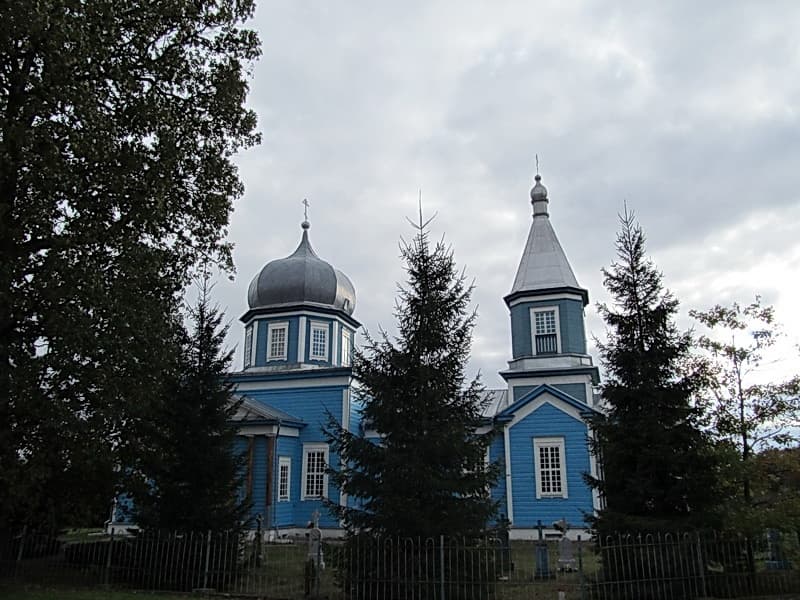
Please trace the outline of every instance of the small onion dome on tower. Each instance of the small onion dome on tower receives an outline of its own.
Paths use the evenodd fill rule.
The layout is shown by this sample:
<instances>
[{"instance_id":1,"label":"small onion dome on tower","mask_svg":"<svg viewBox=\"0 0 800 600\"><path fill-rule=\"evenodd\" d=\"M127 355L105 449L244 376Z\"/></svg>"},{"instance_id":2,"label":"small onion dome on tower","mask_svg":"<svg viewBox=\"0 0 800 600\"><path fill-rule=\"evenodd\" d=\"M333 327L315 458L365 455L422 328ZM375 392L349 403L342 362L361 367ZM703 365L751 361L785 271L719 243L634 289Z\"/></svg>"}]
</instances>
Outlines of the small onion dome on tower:
<instances>
[{"instance_id":1,"label":"small onion dome on tower","mask_svg":"<svg viewBox=\"0 0 800 600\"><path fill-rule=\"evenodd\" d=\"M541 182L541 175L537 173L535 176L535 184L530 192L531 202L533 206L533 212L534 216L541 215L548 215L547 205L549 201L547 189Z\"/></svg>"},{"instance_id":2,"label":"small onion dome on tower","mask_svg":"<svg viewBox=\"0 0 800 600\"><path fill-rule=\"evenodd\" d=\"M308 237L309 222L304 220L301 226L303 230L301 242L295 251L288 257L271 261L253 278L248 291L248 302L250 310L295 305L308 305L340 310L351 316L355 307L355 289L349 278L343 273L318 257L311 246Z\"/></svg>"}]
</instances>

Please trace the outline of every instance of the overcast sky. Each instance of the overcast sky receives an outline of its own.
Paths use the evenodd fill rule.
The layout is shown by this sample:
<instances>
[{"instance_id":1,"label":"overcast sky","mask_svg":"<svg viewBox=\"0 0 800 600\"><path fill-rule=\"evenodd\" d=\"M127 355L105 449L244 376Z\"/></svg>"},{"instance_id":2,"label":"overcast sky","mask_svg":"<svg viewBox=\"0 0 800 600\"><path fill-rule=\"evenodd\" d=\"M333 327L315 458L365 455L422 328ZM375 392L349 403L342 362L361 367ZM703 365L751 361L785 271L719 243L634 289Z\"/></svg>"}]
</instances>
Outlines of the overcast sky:
<instances>
[{"instance_id":1,"label":"overcast sky","mask_svg":"<svg viewBox=\"0 0 800 600\"><path fill-rule=\"evenodd\" d=\"M538 152L543 182L549 189L551 220L581 285L589 290L587 335L604 336L594 302L607 300L600 270L614 258L614 241L624 200L636 212L648 238L648 251L663 272L665 283L681 301L681 325L689 326L687 310L735 300L748 303L757 293L774 305L792 343L800 338L800 89L800 2L669 1L645 2L483 2L453 1L354 2L260 1L253 24L262 39L263 56L253 69L249 104L257 112L264 143L237 157L247 194L236 205L230 229L237 269L236 281L218 284L218 299L232 321L229 345L240 345L248 282L267 261L289 255L300 241L303 197L309 199L310 240L318 255L349 275L358 292L354 316L369 330L392 329L396 283L404 279L397 242L414 235L405 218L416 215L419 188L426 214L438 213L431 231L453 245L457 262L477 284L473 299L479 311L470 374L479 369L487 386L499 386L511 351L508 311L501 298L510 291L531 222L530 190ZM787 344L777 369L800 371L798 352Z\"/></svg>"}]
</instances>

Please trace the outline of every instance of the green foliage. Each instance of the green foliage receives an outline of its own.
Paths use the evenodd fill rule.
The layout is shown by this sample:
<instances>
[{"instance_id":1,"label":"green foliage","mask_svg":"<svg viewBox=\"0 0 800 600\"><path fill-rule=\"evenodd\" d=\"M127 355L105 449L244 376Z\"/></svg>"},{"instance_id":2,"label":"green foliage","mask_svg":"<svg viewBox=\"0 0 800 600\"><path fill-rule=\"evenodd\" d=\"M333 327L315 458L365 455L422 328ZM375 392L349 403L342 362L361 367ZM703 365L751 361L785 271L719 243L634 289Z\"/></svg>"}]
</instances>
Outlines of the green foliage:
<instances>
[{"instance_id":1,"label":"green foliage","mask_svg":"<svg viewBox=\"0 0 800 600\"><path fill-rule=\"evenodd\" d=\"M228 327L222 325L223 313L210 304L208 278L202 281L198 302L189 312L194 330L183 337L177 349L177 364L166 387L167 399L154 410L150 425L144 437L142 454L130 470L135 523L145 529L202 532L212 530L216 532L240 530L249 508L240 495L244 456L233 452L238 427L231 421L240 403L234 401L233 385L226 380L233 354L222 350Z\"/></svg>"},{"instance_id":2,"label":"green foliage","mask_svg":"<svg viewBox=\"0 0 800 600\"><path fill-rule=\"evenodd\" d=\"M118 468L136 454L137 426L148 421L150 408L162 396L160 366L169 360L175 299L187 283L191 268L201 258L230 267L230 247L223 241L233 200L243 192L231 154L257 142L254 113L242 107L247 93L246 68L260 54L257 36L239 25L253 13L253 0L99 0L95 2L10 0L4 3L0 23L0 528L24 521L78 524L102 521L114 489Z\"/></svg>"},{"instance_id":3,"label":"green foliage","mask_svg":"<svg viewBox=\"0 0 800 600\"><path fill-rule=\"evenodd\" d=\"M785 446L798 441L797 429L800 424L800 374L778 381L758 382L751 380L782 333L775 321L773 306L762 306L760 297L756 297L754 302L745 306L735 303L730 306L717 305L706 311L690 310L690 315L711 331L699 338L699 347L705 351L711 367L712 416L717 434L738 449L740 461L738 476L741 496L746 506L752 502L751 480L754 475L754 467L751 463L755 452L774 446Z\"/></svg>"},{"instance_id":4,"label":"green foliage","mask_svg":"<svg viewBox=\"0 0 800 600\"><path fill-rule=\"evenodd\" d=\"M742 506L739 502L732 505L732 514L737 523L742 523L747 529L761 532L767 529L779 530L789 532L800 533L800 446L791 448L773 448L764 450L752 456L746 471L750 483L751 499L749 506ZM737 475L741 475L741 470L736 470ZM741 479L738 480L741 490Z\"/></svg>"},{"instance_id":5,"label":"green foliage","mask_svg":"<svg viewBox=\"0 0 800 600\"><path fill-rule=\"evenodd\" d=\"M488 425L481 415L481 386L477 378L465 385L464 369L468 359L475 314L467 312L472 288L457 271L451 250L441 242L431 247L426 226L421 220L413 241L401 247L408 275L407 287L401 290L395 313L400 334L394 339L383 333L379 341L368 337L366 347L354 355L353 372L360 386L364 427L377 433L379 440L345 430L331 419L327 432L329 440L341 459L341 467L331 473L335 484L354 502L354 506L331 506L331 510L343 520L349 533L367 532L387 536L473 536L481 532L497 510L487 491L498 475L496 465L486 466L485 458L492 435L477 432Z\"/></svg>"},{"instance_id":6,"label":"green foliage","mask_svg":"<svg viewBox=\"0 0 800 600\"><path fill-rule=\"evenodd\" d=\"M598 345L607 375L601 391L606 411L592 420L594 450L600 455L603 468L601 478L588 478L590 484L601 492L607 504L594 522L601 533L669 529L712 524L711 515L718 501L719 477L719 459L702 427L703 408L694 401L706 382L702 365L693 361L690 352L692 341L690 334L679 331L674 322L679 302L663 287L661 274L645 253L645 237L633 214L625 210L616 243L618 260L603 272L605 285L613 297L615 305L600 304L598 308L608 327L608 340Z\"/></svg>"}]
</instances>

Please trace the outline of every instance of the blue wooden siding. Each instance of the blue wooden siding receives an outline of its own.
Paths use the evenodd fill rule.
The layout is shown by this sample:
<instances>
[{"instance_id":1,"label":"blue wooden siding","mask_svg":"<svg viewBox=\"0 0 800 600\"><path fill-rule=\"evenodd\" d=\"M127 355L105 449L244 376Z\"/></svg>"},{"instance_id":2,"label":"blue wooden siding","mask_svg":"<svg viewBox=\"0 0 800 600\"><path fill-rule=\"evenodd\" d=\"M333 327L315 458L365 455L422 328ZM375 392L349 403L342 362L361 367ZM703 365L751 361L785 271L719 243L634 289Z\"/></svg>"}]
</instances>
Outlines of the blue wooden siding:
<instances>
[{"instance_id":1,"label":"blue wooden siding","mask_svg":"<svg viewBox=\"0 0 800 600\"><path fill-rule=\"evenodd\" d=\"M300 443L297 438L280 436L277 445L277 458L286 457L291 459L289 489L289 501L276 501L274 514L275 526L280 527L292 527L305 525L297 522L297 512L300 505L300 483L302 471L301 459L302 455ZM279 482L279 471L276 469L274 487L277 497Z\"/></svg>"},{"instance_id":2,"label":"blue wooden siding","mask_svg":"<svg viewBox=\"0 0 800 600\"><path fill-rule=\"evenodd\" d=\"M586 346L583 307L582 300L561 299L559 300L523 302L510 308L512 339L512 353L514 359L532 356L532 327L530 313L530 308L557 306L559 310L559 315L561 346L562 353L586 354Z\"/></svg>"},{"instance_id":3,"label":"blue wooden siding","mask_svg":"<svg viewBox=\"0 0 800 600\"><path fill-rule=\"evenodd\" d=\"M350 431L357 434L359 431L361 420L361 412L364 404L358 400L358 395L355 389L351 389L350 394L350 417L348 425Z\"/></svg>"},{"instance_id":4,"label":"blue wooden siding","mask_svg":"<svg viewBox=\"0 0 800 600\"><path fill-rule=\"evenodd\" d=\"M300 500L302 487L302 445L312 443L325 443L322 429L330 412L340 423L342 418L342 396L346 386L337 385L324 387L302 387L304 388L247 391L248 398L262 402L304 420L308 425L300 430L299 438L286 438L294 442L293 454L283 454L292 458L292 516L288 517L298 526L304 526L311 518L312 513L317 509L320 513L320 524L324 527L337 527L339 522L332 518L320 500ZM328 498L334 502L339 502L339 492L329 481ZM329 462L335 465L338 461L338 456L330 451ZM283 447L279 441L279 451Z\"/></svg>"},{"instance_id":5,"label":"blue wooden siding","mask_svg":"<svg viewBox=\"0 0 800 600\"><path fill-rule=\"evenodd\" d=\"M499 464L500 470L496 485L491 489L491 498L498 503L498 517L503 516L508 517L507 495L505 473L505 445L502 433L499 433L493 440L489 450L489 456L490 462Z\"/></svg>"},{"instance_id":6,"label":"blue wooden siding","mask_svg":"<svg viewBox=\"0 0 800 600\"><path fill-rule=\"evenodd\" d=\"M259 514L265 519L264 526L268 526L266 520L268 513L266 490L267 484L267 439L263 436L253 436L252 441L253 446L252 463L252 472L250 476L251 487L250 504L251 502L250 517L251 524L255 527L256 519ZM249 462L250 438L244 438L243 449L246 468ZM243 483L246 493L248 484L247 475Z\"/></svg>"},{"instance_id":7,"label":"blue wooden siding","mask_svg":"<svg viewBox=\"0 0 800 600\"><path fill-rule=\"evenodd\" d=\"M256 352L251 361L254 366L265 366L267 364L267 341L268 327L270 322L280 323L284 323L288 322L287 343L287 359L278 361L274 360L269 361L270 365L282 365L298 362L297 351L297 346L299 323L299 317L294 316L290 317L278 317L269 319L263 318L256 321L258 324L257 335Z\"/></svg>"},{"instance_id":8,"label":"blue wooden siding","mask_svg":"<svg viewBox=\"0 0 800 600\"><path fill-rule=\"evenodd\" d=\"M584 523L584 514L590 514L593 508L591 491L583 480L583 474L589 472L590 468L586 425L547 402L510 429L513 506L513 527L534 527L538 519L547 525L562 518L575 525ZM565 444L566 478L568 498L536 498L535 466L533 440L538 437L563 437Z\"/></svg>"},{"instance_id":9,"label":"blue wooden siding","mask_svg":"<svg viewBox=\"0 0 800 600\"><path fill-rule=\"evenodd\" d=\"M249 390L244 392L249 399L259 401L299 418L309 424L300 431L301 439L306 442L323 440L321 429L326 421L326 413L331 413L337 420L341 421L343 392L347 387L343 385L307 387L259 390Z\"/></svg>"}]
</instances>

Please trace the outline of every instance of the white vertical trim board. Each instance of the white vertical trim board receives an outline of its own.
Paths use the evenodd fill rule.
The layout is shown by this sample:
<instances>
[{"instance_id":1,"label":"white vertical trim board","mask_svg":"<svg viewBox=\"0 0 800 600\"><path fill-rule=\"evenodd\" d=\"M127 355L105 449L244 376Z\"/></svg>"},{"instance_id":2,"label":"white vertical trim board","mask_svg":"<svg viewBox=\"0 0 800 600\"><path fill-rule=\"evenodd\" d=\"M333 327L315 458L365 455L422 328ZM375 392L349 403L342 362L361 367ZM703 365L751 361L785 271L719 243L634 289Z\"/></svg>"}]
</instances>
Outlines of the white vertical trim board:
<instances>
[{"instance_id":1,"label":"white vertical trim board","mask_svg":"<svg viewBox=\"0 0 800 600\"><path fill-rule=\"evenodd\" d=\"M508 511L507 518L512 524L514 520L513 499L512 483L511 460L510 429L508 424L506 424L503 431L504 441L505 474L506 484L507 512Z\"/></svg>"},{"instance_id":2,"label":"white vertical trim board","mask_svg":"<svg viewBox=\"0 0 800 600\"><path fill-rule=\"evenodd\" d=\"M597 458L592 450L590 446L589 451L590 473L592 477L598 478L599 474ZM600 494L597 488L593 487L592 490L593 508L596 514L602 507ZM587 427L587 437L590 442L594 440L594 433L591 427Z\"/></svg>"},{"instance_id":3,"label":"white vertical trim board","mask_svg":"<svg viewBox=\"0 0 800 600\"><path fill-rule=\"evenodd\" d=\"M350 388L345 388L342 392L342 421L341 425L344 430L349 432L349 424L351 412L350 399Z\"/></svg>"},{"instance_id":4,"label":"white vertical trim board","mask_svg":"<svg viewBox=\"0 0 800 600\"><path fill-rule=\"evenodd\" d=\"M332 340L330 346L331 346L330 361L333 364L340 364L340 360L338 351L339 347L339 339L340 325L338 321L334 321L331 328L332 330Z\"/></svg>"},{"instance_id":5,"label":"white vertical trim board","mask_svg":"<svg viewBox=\"0 0 800 600\"><path fill-rule=\"evenodd\" d=\"M340 364L345 367L351 366L351 343L352 335L349 329L342 327L341 339ZM345 351L346 353L346 361L345 358Z\"/></svg>"},{"instance_id":6,"label":"white vertical trim board","mask_svg":"<svg viewBox=\"0 0 800 600\"><path fill-rule=\"evenodd\" d=\"M307 318L304 316L300 316L299 320L298 347L298 358L297 362L302 363L306 362L305 353L305 346L307 331Z\"/></svg>"}]
</instances>

